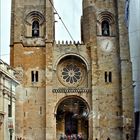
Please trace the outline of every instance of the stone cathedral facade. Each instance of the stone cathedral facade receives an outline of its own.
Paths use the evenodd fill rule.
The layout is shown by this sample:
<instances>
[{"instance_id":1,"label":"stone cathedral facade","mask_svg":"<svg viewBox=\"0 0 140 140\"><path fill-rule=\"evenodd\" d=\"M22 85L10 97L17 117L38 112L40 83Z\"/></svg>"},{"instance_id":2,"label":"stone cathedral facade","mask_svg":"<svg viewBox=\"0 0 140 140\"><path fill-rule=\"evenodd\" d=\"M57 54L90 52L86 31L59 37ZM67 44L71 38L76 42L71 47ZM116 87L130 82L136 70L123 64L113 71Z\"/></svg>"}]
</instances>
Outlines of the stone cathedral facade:
<instances>
[{"instance_id":1,"label":"stone cathedral facade","mask_svg":"<svg viewBox=\"0 0 140 140\"><path fill-rule=\"evenodd\" d=\"M61 135L65 135L80 134L86 140L133 140L133 84L128 39L127 29L124 22L125 0L83 0L83 12L81 18L81 43L77 42L55 42L55 21L54 16L53 1L47 0L12 0L11 21L10 63L17 71L16 76L21 84L17 89L16 110L16 128L15 130L16 140L21 138L25 140L59 140Z\"/></svg>"}]
</instances>

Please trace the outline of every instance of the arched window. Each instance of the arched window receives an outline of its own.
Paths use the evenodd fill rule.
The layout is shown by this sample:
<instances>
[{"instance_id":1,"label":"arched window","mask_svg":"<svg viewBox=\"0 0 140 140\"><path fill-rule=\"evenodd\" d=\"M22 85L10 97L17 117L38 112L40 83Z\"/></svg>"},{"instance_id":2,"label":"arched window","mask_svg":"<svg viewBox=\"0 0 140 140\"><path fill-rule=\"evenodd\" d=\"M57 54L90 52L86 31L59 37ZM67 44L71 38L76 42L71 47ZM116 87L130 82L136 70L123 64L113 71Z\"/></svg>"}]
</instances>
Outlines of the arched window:
<instances>
[{"instance_id":1,"label":"arched window","mask_svg":"<svg viewBox=\"0 0 140 140\"><path fill-rule=\"evenodd\" d=\"M105 36L109 36L110 34L109 26L109 22L105 20L103 21L102 22L102 35Z\"/></svg>"},{"instance_id":2,"label":"arched window","mask_svg":"<svg viewBox=\"0 0 140 140\"><path fill-rule=\"evenodd\" d=\"M115 16L111 13L107 11L104 11L100 13L97 17L97 35L102 36L115 36L116 35Z\"/></svg>"},{"instance_id":3,"label":"arched window","mask_svg":"<svg viewBox=\"0 0 140 140\"><path fill-rule=\"evenodd\" d=\"M24 31L26 31L25 34L26 37L34 37L32 38L37 37L43 37L45 34L44 28L46 25L44 24L45 18L43 14L37 11L33 11L29 13L28 13L26 17L25 18L26 25L25 23L26 30Z\"/></svg>"},{"instance_id":4,"label":"arched window","mask_svg":"<svg viewBox=\"0 0 140 140\"><path fill-rule=\"evenodd\" d=\"M32 36L34 37L38 37L39 35L39 22L37 21L33 21L32 26Z\"/></svg>"}]
</instances>

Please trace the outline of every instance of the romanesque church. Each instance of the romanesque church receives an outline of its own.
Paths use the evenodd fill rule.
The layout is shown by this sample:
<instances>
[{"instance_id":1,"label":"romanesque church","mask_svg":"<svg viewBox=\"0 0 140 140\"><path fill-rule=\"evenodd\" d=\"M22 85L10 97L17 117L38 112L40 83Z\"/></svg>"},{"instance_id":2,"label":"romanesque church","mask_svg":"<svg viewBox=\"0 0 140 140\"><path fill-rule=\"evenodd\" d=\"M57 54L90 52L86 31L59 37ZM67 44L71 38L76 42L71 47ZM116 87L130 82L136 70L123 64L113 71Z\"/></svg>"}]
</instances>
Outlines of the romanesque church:
<instances>
[{"instance_id":1,"label":"romanesque church","mask_svg":"<svg viewBox=\"0 0 140 140\"><path fill-rule=\"evenodd\" d=\"M12 0L11 19L11 32L10 55L10 63L17 71L16 76L22 85L17 87L16 108L16 116L15 135L16 139L21 138L25 140L59 140L61 136L81 135L84 140L133 140L133 90L131 64L129 50L127 28L124 20L125 0L83 0L82 6L81 25L81 43L77 42L60 42L56 43L55 38L55 23L53 1L51 0Z\"/></svg>"}]
</instances>

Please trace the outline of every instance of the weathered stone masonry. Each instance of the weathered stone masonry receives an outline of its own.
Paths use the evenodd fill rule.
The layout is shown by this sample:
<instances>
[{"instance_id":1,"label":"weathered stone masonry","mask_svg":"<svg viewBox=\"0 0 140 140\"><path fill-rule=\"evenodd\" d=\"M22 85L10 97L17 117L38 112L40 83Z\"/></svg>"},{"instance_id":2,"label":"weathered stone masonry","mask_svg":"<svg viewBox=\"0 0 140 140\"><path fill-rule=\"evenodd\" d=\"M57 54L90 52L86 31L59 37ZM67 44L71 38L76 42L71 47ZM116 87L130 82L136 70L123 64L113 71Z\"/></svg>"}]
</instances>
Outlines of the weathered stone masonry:
<instances>
[{"instance_id":1,"label":"weathered stone masonry","mask_svg":"<svg viewBox=\"0 0 140 140\"><path fill-rule=\"evenodd\" d=\"M18 92L16 104L16 138L22 137L27 140L58 140L61 134L81 133L85 139L92 140L133 140L133 91L131 65L129 53L129 49L127 31L124 21L124 8L125 0L89 0L83 0L83 14L81 18L81 33L82 43L63 42L56 43L54 36L54 12L49 0L38 0L34 1L32 0L24 1L16 0L12 2L11 40L11 64L19 73L18 78L22 84L17 89ZM32 24L35 20L37 24L36 27Z\"/></svg>"}]
</instances>

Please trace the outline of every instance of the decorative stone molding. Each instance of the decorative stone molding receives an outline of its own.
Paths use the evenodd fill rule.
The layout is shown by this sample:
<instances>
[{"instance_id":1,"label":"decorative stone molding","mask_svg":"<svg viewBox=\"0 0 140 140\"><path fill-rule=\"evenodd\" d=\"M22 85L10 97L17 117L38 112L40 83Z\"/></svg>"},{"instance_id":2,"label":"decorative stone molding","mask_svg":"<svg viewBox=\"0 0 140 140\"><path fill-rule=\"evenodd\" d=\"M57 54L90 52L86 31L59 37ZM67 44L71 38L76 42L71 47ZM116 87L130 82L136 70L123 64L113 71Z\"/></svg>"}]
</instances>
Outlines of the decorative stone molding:
<instances>
[{"instance_id":1,"label":"decorative stone molding","mask_svg":"<svg viewBox=\"0 0 140 140\"><path fill-rule=\"evenodd\" d=\"M54 70L56 70L58 65L62 59L66 59L64 58L71 56L76 57L82 60L84 62L82 63L86 63L85 64L88 72L90 69L89 62L82 56L78 54L74 53L67 53L69 54L65 54L58 58L56 62L53 67Z\"/></svg>"},{"instance_id":2,"label":"decorative stone molding","mask_svg":"<svg viewBox=\"0 0 140 140\"><path fill-rule=\"evenodd\" d=\"M28 37L21 36L20 39L20 40L23 44L25 46L45 46L45 40L44 39L40 37L36 38Z\"/></svg>"},{"instance_id":3,"label":"decorative stone molding","mask_svg":"<svg viewBox=\"0 0 140 140\"><path fill-rule=\"evenodd\" d=\"M37 20L41 26L41 23L42 25L45 20L44 16L39 12L37 11L33 11L31 12L26 16L25 20L28 25L32 25L32 22L35 20Z\"/></svg>"},{"instance_id":4,"label":"decorative stone molding","mask_svg":"<svg viewBox=\"0 0 140 140\"><path fill-rule=\"evenodd\" d=\"M105 12L102 12L98 15L97 20L97 22L101 23L102 21L106 20L110 23L108 24L114 24L115 23L114 16L113 14L107 11L103 11Z\"/></svg>"},{"instance_id":5,"label":"decorative stone molding","mask_svg":"<svg viewBox=\"0 0 140 140\"><path fill-rule=\"evenodd\" d=\"M52 92L55 93L91 93L91 89L87 88L56 88L58 89L53 89Z\"/></svg>"}]
</instances>

